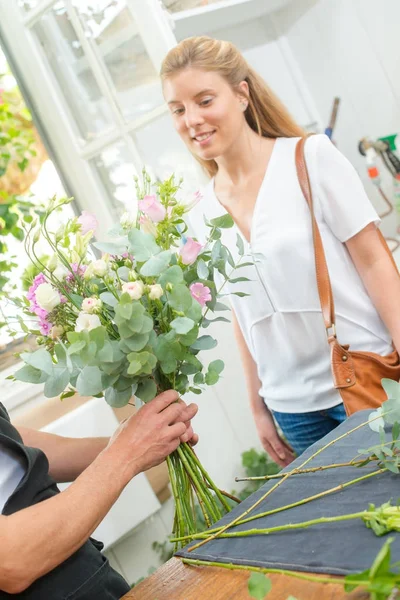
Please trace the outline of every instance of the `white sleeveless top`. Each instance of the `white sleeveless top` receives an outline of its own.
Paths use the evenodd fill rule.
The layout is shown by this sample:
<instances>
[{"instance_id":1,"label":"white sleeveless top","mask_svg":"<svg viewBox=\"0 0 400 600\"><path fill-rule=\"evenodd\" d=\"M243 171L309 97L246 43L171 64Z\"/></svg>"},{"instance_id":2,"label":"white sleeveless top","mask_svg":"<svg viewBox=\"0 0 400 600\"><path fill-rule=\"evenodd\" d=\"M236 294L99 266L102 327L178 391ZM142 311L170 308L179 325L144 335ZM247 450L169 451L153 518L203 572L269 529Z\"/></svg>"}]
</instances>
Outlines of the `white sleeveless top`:
<instances>
[{"instance_id":1,"label":"white sleeveless top","mask_svg":"<svg viewBox=\"0 0 400 600\"><path fill-rule=\"evenodd\" d=\"M248 347L257 365L261 386L260 393L269 409L291 413L305 412L329 408L341 403L340 393L334 388L331 370L330 353L317 290L310 211L299 186L295 164L295 147L299 138L277 138L255 205L251 230L251 244L244 243L250 253L258 256L257 266L244 267L236 272L235 277L246 276L253 281L224 286L226 292L241 291L251 294L246 297L229 296ZM334 295L338 341L350 345L351 350L365 350L385 355L393 350L390 334L378 314L351 259L344 243L372 222L379 224L379 218L370 201L354 168L325 135L315 135L307 140L305 150L314 200L316 217L322 237ZM192 226L200 241L208 231L203 222L203 215L210 219L227 213L215 197L213 179L205 188L203 198L189 214ZM224 230L221 239L237 260L236 238L240 230L236 227Z\"/></svg>"},{"instance_id":2,"label":"white sleeveless top","mask_svg":"<svg viewBox=\"0 0 400 600\"><path fill-rule=\"evenodd\" d=\"M26 466L24 460L19 456L18 456L0 443L0 515L8 499L15 490L25 474L26 470Z\"/></svg>"}]
</instances>

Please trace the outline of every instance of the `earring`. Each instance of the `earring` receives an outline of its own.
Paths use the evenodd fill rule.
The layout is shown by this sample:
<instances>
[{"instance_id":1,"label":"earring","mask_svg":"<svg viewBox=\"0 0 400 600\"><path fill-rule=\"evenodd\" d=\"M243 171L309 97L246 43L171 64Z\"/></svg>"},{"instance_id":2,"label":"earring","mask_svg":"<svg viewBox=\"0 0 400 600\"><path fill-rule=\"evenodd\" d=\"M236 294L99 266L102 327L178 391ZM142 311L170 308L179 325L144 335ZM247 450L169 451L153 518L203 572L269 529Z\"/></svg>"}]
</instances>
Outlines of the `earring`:
<instances>
[{"instance_id":1,"label":"earring","mask_svg":"<svg viewBox=\"0 0 400 600\"><path fill-rule=\"evenodd\" d=\"M247 104L246 102L241 102L242 110L244 111L246 110L248 105Z\"/></svg>"}]
</instances>

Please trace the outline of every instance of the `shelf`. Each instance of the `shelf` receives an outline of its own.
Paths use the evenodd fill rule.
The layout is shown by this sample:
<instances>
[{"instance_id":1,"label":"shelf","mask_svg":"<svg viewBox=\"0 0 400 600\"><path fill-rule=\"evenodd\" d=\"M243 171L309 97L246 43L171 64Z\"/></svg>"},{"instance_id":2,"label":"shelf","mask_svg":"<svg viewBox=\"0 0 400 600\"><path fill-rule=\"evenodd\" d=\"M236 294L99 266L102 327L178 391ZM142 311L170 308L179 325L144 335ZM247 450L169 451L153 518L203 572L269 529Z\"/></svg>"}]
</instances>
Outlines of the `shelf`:
<instances>
[{"instance_id":1,"label":"shelf","mask_svg":"<svg viewBox=\"0 0 400 600\"><path fill-rule=\"evenodd\" d=\"M205 35L209 35L216 31L224 28L231 27L274 12L283 8L294 0L222 0L219 2L215 3L179 12L170 13L170 17L174 24L174 34L178 41L190 36Z\"/></svg>"}]
</instances>

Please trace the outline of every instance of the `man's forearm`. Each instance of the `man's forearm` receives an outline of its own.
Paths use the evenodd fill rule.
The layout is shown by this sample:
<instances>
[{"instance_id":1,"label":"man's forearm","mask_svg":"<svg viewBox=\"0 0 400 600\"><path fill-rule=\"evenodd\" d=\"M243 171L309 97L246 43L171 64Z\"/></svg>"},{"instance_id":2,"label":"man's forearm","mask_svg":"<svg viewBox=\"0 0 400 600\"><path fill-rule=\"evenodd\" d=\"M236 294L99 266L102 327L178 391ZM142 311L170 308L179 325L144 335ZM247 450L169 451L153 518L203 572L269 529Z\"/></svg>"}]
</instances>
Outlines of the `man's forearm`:
<instances>
[{"instance_id":1,"label":"man's forearm","mask_svg":"<svg viewBox=\"0 0 400 600\"><path fill-rule=\"evenodd\" d=\"M81 547L102 520L132 476L125 464L118 459L111 448L106 449L68 489L56 496L9 516L0 516L0 589L12 593L20 593L38 578L44 575L60 564Z\"/></svg>"},{"instance_id":2,"label":"man's forearm","mask_svg":"<svg viewBox=\"0 0 400 600\"><path fill-rule=\"evenodd\" d=\"M25 445L28 446L39 448L45 453L49 461L49 470L50 474L58 483L74 481L95 459L108 443L109 438L69 438L39 431L23 427L17 427Z\"/></svg>"}]
</instances>

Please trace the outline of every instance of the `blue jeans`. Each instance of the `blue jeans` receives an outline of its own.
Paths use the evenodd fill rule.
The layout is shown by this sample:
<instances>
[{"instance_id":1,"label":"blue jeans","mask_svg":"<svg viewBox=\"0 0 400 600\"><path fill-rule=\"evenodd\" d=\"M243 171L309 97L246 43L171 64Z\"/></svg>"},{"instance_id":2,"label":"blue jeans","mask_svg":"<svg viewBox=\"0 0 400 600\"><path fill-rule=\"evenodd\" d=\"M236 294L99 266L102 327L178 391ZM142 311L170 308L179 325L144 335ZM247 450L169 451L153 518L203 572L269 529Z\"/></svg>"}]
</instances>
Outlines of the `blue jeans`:
<instances>
[{"instance_id":1,"label":"blue jeans","mask_svg":"<svg viewBox=\"0 0 400 600\"><path fill-rule=\"evenodd\" d=\"M285 413L272 411L274 417L282 431L287 441L298 456L310 446L319 440L330 432L346 419L346 415L343 403L328 409L304 413Z\"/></svg>"}]
</instances>

